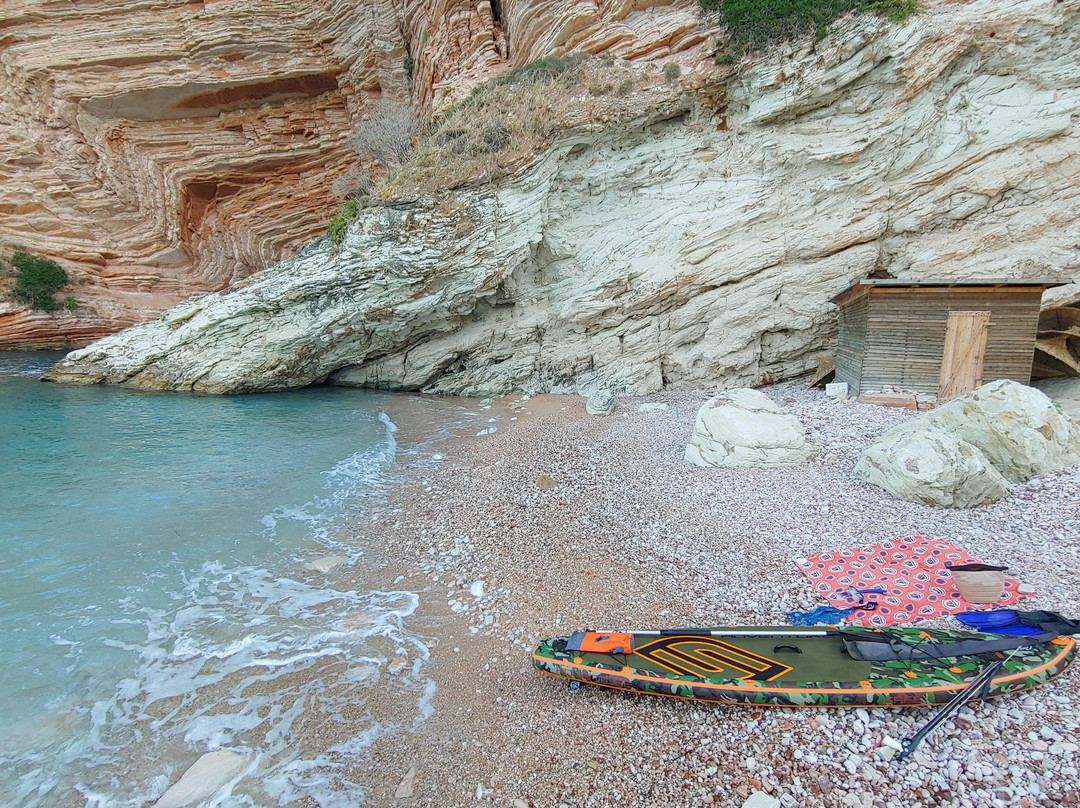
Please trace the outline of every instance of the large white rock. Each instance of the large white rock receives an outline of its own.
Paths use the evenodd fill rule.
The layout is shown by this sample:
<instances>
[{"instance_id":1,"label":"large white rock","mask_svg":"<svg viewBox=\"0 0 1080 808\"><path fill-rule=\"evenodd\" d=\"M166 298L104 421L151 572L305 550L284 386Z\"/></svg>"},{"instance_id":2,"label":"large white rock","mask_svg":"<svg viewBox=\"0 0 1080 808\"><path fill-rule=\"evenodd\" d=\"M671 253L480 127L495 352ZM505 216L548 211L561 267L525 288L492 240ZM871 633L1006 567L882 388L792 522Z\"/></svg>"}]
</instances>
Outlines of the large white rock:
<instances>
[{"instance_id":1,"label":"large white rock","mask_svg":"<svg viewBox=\"0 0 1080 808\"><path fill-rule=\"evenodd\" d=\"M930 427L896 432L888 439L880 439L864 451L855 468L856 476L887 491L900 499L938 507L967 508L994 502L1008 494L1009 487L1007 482L980 450L951 433L941 429Z\"/></svg>"},{"instance_id":2,"label":"large white rock","mask_svg":"<svg viewBox=\"0 0 1080 808\"><path fill-rule=\"evenodd\" d=\"M986 384L918 418L916 422L949 431L980 449L1003 476L1014 482L1024 482L1040 475L1064 470L1080 464L1080 428L1073 422L1041 391L1014 381L1000 380Z\"/></svg>"},{"instance_id":3,"label":"large white rock","mask_svg":"<svg viewBox=\"0 0 1080 808\"><path fill-rule=\"evenodd\" d=\"M252 761L250 756L226 750L218 750L203 755L155 802L153 808L183 808L197 805L211 797L224 786L240 777Z\"/></svg>"},{"instance_id":4,"label":"large white rock","mask_svg":"<svg viewBox=\"0 0 1080 808\"><path fill-rule=\"evenodd\" d=\"M995 381L887 431L864 452L855 468L856 476L906 500L944 507L965 508L993 502L1007 494L1010 482L1023 482L1040 475L1080 465L1080 427L1065 416L1042 392L1013 381Z\"/></svg>"},{"instance_id":5,"label":"large white rock","mask_svg":"<svg viewBox=\"0 0 1080 808\"><path fill-rule=\"evenodd\" d=\"M760 392L745 388L739 388L714 396L700 408L685 456L688 461L700 466L785 466L808 462L816 453L816 447L806 436L802 425L795 416L782 410L769 398Z\"/></svg>"}]
</instances>

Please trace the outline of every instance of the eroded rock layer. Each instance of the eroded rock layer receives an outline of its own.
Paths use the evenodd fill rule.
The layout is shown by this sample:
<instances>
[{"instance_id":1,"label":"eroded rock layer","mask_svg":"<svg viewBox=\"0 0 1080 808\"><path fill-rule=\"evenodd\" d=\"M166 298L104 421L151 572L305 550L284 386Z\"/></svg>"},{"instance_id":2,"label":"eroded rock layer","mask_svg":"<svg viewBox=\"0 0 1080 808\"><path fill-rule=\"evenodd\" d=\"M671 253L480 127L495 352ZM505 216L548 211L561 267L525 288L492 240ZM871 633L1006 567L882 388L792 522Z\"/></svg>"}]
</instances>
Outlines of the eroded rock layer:
<instances>
[{"instance_id":1,"label":"eroded rock layer","mask_svg":"<svg viewBox=\"0 0 1080 808\"><path fill-rule=\"evenodd\" d=\"M840 23L816 48L762 58L720 87L705 85L646 118L601 129L568 132L541 158L491 191L462 193L454 204L369 208L352 227L340 252L323 241L230 291L183 303L162 317L69 355L52 374L57 381L122 382L157 388L226 392L285 389L322 381L457 393L587 389L601 382L615 391L642 393L660 388L762 383L804 372L835 331L831 296L874 271L905 278L1074 277L1080 259L1080 69L1080 6L1078 2L986 0L969 4L945 4L901 27L870 16Z\"/></svg>"},{"instance_id":2,"label":"eroded rock layer","mask_svg":"<svg viewBox=\"0 0 1080 808\"><path fill-rule=\"evenodd\" d=\"M194 294L217 290L275 262L320 233L337 205L333 179L355 171L358 160L348 136L365 109L386 92L425 108L451 101L488 76L548 53L574 49L656 60L698 45L705 38L694 0L610 0L600 3L565 0L381 0L296 3L283 0L85 0L76 4L27 0L5 0L0 11L0 260L21 249L58 260L74 279L68 293L81 304L77 314L40 315L24 310L0 311L0 348L77 344L155 315ZM0 272L0 294L6 293L8 278Z\"/></svg>"}]
</instances>

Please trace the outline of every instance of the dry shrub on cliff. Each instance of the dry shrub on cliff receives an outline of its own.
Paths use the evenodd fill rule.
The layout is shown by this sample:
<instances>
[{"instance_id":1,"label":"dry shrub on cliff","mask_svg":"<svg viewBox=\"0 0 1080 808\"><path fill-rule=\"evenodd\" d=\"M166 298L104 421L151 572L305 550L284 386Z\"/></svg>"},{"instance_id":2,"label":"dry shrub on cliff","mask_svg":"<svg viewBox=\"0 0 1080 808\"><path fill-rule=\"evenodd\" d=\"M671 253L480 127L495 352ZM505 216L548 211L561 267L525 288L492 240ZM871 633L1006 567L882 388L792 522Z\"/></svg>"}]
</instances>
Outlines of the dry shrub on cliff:
<instances>
[{"instance_id":1,"label":"dry shrub on cliff","mask_svg":"<svg viewBox=\"0 0 1080 808\"><path fill-rule=\"evenodd\" d=\"M657 69L654 81L634 81L632 68L579 54L538 60L474 88L469 96L444 111L429 128L395 178L379 191L384 198L439 192L469 183L490 183L532 160L551 144L558 130L593 121L609 122L641 111L658 100L647 92L651 87L666 96L672 92ZM618 87L614 98L590 89L597 87ZM629 90L640 85L642 93L639 99L630 99Z\"/></svg>"},{"instance_id":2,"label":"dry shrub on cliff","mask_svg":"<svg viewBox=\"0 0 1080 808\"><path fill-rule=\"evenodd\" d=\"M376 161L387 171L388 176L406 160L412 148L412 141L418 123L415 111L408 104L381 97L354 129L353 142L360 154Z\"/></svg>"}]
</instances>

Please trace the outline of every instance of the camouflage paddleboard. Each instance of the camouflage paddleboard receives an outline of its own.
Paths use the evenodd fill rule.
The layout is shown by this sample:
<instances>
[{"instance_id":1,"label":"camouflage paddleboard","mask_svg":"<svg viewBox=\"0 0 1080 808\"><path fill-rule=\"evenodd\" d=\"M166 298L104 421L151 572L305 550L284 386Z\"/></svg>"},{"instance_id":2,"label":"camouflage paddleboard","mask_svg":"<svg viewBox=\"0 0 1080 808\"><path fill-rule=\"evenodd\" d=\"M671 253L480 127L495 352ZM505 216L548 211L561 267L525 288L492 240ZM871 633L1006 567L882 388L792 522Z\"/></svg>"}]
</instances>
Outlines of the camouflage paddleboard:
<instances>
[{"instance_id":1,"label":"camouflage paddleboard","mask_svg":"<svg viewBox=\"0 0 1080 808\"><path fill-rule=\"evenodd\" d=\"M1076 642L1070 637L1036 640L970 632L909 628L841 630L782 627L742 627L738 628L668 630L661 632L582 632L541 641L533 654L533 666L542 672L581 683L671 697L735 704L774 706L914 706L946 703L994 660L1005 662L980 696L989 698L1031 689L1061 674L1074 658ZM857 648L875 645L893 659L866 659ZM933 648L944 654L963 650L962 655L927 658ZM1027 644L995 651L1011 642Z\"/></svg>"}]
</instances>

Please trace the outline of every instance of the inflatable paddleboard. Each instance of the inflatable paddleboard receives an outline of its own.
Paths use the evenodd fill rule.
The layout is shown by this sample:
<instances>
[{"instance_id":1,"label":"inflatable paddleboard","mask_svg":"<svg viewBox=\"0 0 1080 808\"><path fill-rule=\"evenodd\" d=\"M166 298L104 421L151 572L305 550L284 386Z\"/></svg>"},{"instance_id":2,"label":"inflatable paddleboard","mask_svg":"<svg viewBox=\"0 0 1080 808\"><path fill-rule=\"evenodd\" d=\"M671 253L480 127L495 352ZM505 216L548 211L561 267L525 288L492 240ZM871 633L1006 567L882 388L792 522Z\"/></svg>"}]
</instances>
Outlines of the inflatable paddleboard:
<instances>
[{"instance_id":1,"label":"inflatable paddleboard","mask_svg":"<svg viewBox=\"0 0 1080 808\"><path fill-rule=\"evenodd\" d=\"M989 665L1000 660L1001 667L981 690L977 698L990 698L1031 689L1061 675L1075 656L1075 640L1065 636L1010 637L981 633L916 628L858 629L771 627L740 627L629 632L585 631L541 641L532 656L536 669L570 681L650 694L721 703L772 706L910 706L944 704L968 686Z\"/></svg>"}]
</instances>

